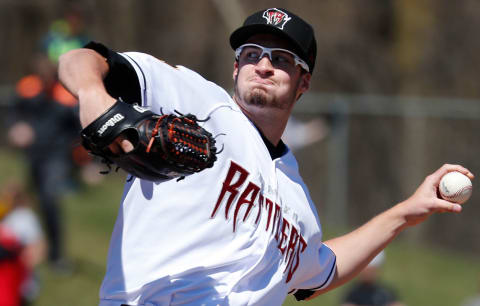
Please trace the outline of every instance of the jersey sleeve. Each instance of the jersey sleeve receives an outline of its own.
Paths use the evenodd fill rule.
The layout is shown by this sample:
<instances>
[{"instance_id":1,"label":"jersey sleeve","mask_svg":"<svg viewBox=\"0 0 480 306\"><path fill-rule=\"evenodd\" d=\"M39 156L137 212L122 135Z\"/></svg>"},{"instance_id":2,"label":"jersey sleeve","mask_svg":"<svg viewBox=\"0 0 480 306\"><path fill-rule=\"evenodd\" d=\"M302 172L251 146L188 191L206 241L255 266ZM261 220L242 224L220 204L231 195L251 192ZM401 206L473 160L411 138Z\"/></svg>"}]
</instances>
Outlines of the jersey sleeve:
<instances>
[{"instance_id":1,"label":"jersey sleeve","mask_svg":"<svg viewBox=\"0 0 480 306\"><path fill-rule=\"evenodd\" d=\"M293 294L297 301L303 300L309 297L315 293L315 291L322 289L328 286L332 280L335 274L336 268L336 257L333 251L332 251L327 245L323 244L318 251L318 266L310 268L317 270L316 276L312 278L301 283L297 285L298 289L293 290L288 294Z\"/></svg>"},{"instance_id":2,"label":"jersey sleeve","mask_svg":"<svg viewBox=\"0 0 480 306\"><path fill-rule=\"evenodd\" d=\"M141 88L137 74L135 69L129 61L123 56L102 44L95 42L91 42L84 46L86 48L94 50L105 58L109 66L109 71L104 80L104 84L109 95L117 99L121 99L125 102L130 103L136 103L140 104L142 99L141 92Z\"/></svg>"},{"instance_id":3,"label":"jersey sleeve","mask_svg":"<svg viewBox=\"0 0 480 306\"><path fill-rule=\"evenodd\" d=\"M214 83L207 80L197 73L185 67L172 65L151 55L140 52L115 52L99 43L91 42L84 47L94 50L105 57L110 69L104 81L108 93L115 98L122 98L125 102L136 103L148 108L158 114L179 112L185 114L191 113L196 115L198 119L207 118L213 110L223 106L231 106L231 97L225 90Z\"/></svg>"},{"instance_id":4,"label":"jersey sleeve","mask_svg":"<svg viewBox=\"0 0 480 306\"><path fill-rule=\"evenodd\" d=\"M225 106L231 106L232 102L230 95L224 89L195 72L183 66L173 65L148 54L139 52L126 52L121 54L132 64L136 71L141 88L142 100L142 105L150 109L154 112L167 114L177 112L184 114L192 113L200 119L208 118L213 110Z\"/></svg>"}]
</instances>

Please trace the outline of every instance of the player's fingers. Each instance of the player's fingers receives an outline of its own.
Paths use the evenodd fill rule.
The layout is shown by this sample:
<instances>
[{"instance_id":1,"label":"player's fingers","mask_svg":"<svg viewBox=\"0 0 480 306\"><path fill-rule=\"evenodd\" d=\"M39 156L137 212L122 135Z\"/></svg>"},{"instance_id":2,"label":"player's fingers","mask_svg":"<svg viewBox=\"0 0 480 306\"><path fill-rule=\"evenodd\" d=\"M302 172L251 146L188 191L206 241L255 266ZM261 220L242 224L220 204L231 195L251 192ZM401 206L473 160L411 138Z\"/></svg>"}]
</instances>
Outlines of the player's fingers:
<instances>
[{"instance_id":1,"label":"player's fingers","mask_svg":"<svg viewBox=\"0 0 480 306\"><path fill-rule=\"evenodd\" d=\"M119 140L120 144L121 149L122 147L123 152L127 153L133 150L134 148L133 144L128 140L126 139L121 139Z\"/></svg>"},{"instance_id":2,"label":"player's fingers","mask_svg":"<svg viewBox=\"0 0 480 306\"><path fill-rule=\"evenodd\" d=\"M121 135L117 137L113 143L109 145L109 149L111 150L113 154L119 155L120 154L127 153L133 150L134 148L133 144L132 144L125 136Z\"/></svg>"},{"instance_id":3,"label":"player's fingers","mask_svg":"<svg viewBox=\"0 0 480 306\"><path fill-rule=\"evenodd\" d=\"M464 174L470 178L470 179L474 179L474 176L472 172L471 172L466 168L460 165L452 164L445 164L429 176L429 178L437 187L442 177L449 172L456 171L457 171Z\"/></svg>"},{"instance_id":4,"label":"player's fingers","mask_svg":"<svg viewBox=\"0 0 480 306\"><path fill-rule=\"evenodd\" d=\"M122 149L121 148L117 142L112 142L114 143L111 143L108 147L111 152L116 155L120 155L118 154L122 153Z\"/></svg>"},{"instance_id":5,"label":"player's fingers","mask_svg":"<svg viewBox=\"0 0 480 306\"><path fill-rule=\"evenodd\" d=\"M462 210L462 206L459 204L450 202L445 200L439 199L435 202L435 211L438 212L447 212L460 213Z\"/></svg>"}]
</instances>

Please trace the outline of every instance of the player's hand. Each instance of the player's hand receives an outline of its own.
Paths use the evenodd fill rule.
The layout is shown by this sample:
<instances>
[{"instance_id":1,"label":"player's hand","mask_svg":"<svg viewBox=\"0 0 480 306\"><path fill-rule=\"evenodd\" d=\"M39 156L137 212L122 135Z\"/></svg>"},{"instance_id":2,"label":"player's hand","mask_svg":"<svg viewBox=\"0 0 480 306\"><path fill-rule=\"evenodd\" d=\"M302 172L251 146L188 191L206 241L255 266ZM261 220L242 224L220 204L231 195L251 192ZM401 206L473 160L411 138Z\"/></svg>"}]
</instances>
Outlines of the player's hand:
<instances>
[{"instance_id":1,"label":"player's hand","mask_svg":"<svg viewBox=\"0 0 480 306\"><path fill-rule=\"evenodd\" d=\"M125 136L121 135L117 137L113 143L109 145L109 148L112 152L113 153L118 155L123 153L127 153L133 150L134 148L133 144L128 140L127 140Z\"/></svg>"},{"instance_id":2,"label":"player's hand","mask_svg":"<svg viewBox=\"0 0 480 306\"><path fill-rule=\"evenodd\" d=\"M405 201L398 204L398 208L406 222L406 226L412 226L422 222L434 213L450 212L457 213L461 212L462 206L458 204L447 201L440 198L438 192L438 188L441 178L447 173L453 171L457 171L467 175L471 180L475 176L467 169L459 165L445 164L435 172L425 178L424 182L420 185L413 195Z\"/></svg>"}]
</instances>

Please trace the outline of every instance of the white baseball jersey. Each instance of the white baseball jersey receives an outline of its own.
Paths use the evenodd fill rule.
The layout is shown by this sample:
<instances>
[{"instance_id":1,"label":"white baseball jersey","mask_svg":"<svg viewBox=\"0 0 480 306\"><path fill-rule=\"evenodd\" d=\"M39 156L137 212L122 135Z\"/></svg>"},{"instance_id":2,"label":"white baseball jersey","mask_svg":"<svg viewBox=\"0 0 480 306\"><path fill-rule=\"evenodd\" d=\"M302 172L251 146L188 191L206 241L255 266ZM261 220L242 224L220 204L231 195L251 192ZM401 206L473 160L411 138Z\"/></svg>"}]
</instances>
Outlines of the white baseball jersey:
<instances>
[{"instance_id":1,"label":"white baseball jersey","mask_svg":"<svg viewBox=\"0 0 480 306\"><path fill-rule=\"evenodd\" d=\"M126 183L123 198L111 240L106 273L100 292L100 306L128 304L132 305L281 305L288 294L301 289L318 289L327 285L333 276L335 269L335 254L322 243L322 234L319 219L306 187L299 174L296 160L286 146L283 155L272 159L264 140L255 126L242 112L226 91L185 67L174 67L149 55L131 52L120 55L132 65L138 78L142 105L158 113L169 113L176 110L183 114L192 113L200 119L211 118L202 125L217 137L217 147L224 148L213 168L188 176L184 180L155 183L134 177Z\"/></svg>"}]
</instances>

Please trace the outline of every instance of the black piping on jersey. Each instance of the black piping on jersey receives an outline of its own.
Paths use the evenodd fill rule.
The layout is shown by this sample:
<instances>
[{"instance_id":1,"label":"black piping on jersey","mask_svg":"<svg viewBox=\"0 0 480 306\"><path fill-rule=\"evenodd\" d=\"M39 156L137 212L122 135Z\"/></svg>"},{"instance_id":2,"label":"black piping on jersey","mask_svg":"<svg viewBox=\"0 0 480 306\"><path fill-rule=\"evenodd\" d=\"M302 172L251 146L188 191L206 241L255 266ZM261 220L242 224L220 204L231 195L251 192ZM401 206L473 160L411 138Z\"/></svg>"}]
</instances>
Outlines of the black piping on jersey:
<instances>
[{"instance_id":1,"label":"black piping on jersey","mask_svg":"<svg viewBox=\"0 0 480 306\"><path fill-rule=\"evenodd\" d=\"M123 55L124 55L130 59L137 67L140 71L142 75L143 81L143 97L146 97L146 91L147 87L146 82L146 78L144 72L140 66L133 58L128 55L123 53ZM140 102L139 100L140 104L142 104L141 101Z\"/></svg>"},{"instance_id":2,"label":"black piping on jersey","mask_svg":"<svg viewBox=\"0 0 480 306\"><path fill-rule=\"evenodd\" d=\"M317 287L308 289L299 289L290 291L289 294L293 293L294 296L297 301L305 300L306 299L313 295L316 291L320 289L328 282L335 270L336 264L336 255L332 266L332 267L328 276L323 284Z\"/></svg>"}]
</instances>

